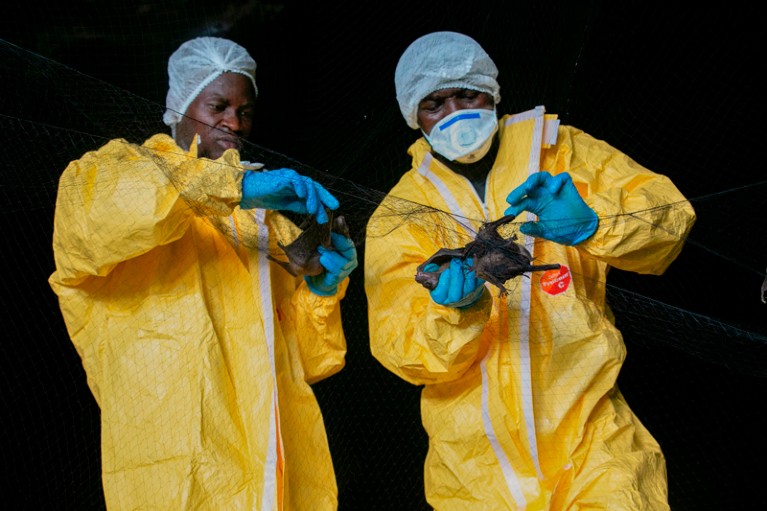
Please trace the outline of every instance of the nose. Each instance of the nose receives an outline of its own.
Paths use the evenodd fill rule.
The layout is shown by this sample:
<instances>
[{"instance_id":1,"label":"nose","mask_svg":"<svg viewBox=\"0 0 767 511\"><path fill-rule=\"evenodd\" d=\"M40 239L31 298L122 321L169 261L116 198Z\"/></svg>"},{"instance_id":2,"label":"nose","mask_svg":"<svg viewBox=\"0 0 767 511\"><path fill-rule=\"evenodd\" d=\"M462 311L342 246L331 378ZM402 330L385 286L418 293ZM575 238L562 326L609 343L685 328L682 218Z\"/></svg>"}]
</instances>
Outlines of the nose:
<instances>
[{"instance_id":1,"label":"nose","mask_svg":"<svg viewBox=\"0 0 767 511\"><path fill-rule=\"evenodd\" d=\"M457 111L465 108L465 107L459 98L453 96L446 99L443 106L443 111L445 115L442 117L445 117Z\"/></svg>"},{"instance_id":2,"label":"nose","mask_svg":"<svg viewBox=\"0 0 767 511\"><path fill-rule=\"evenodd\" d=\"M232 108L228 108L223 112L223 116L220 125L222 128L226 128L230 131L238 134L241 130L241 120L236 109Z\"/></svg>"}]
</instances>

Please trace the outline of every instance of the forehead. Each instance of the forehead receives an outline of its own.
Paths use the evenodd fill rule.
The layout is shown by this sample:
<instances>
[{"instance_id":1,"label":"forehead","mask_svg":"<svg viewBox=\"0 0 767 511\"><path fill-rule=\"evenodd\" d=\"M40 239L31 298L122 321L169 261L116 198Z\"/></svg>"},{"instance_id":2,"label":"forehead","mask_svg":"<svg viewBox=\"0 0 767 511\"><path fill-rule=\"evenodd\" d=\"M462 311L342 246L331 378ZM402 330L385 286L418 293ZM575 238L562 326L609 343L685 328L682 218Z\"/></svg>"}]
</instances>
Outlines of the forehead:
<instances>
[{"instance_id":1,"label":"forehead","mask_svg":"<svg viewBox=\"0 0 767 511\"><path fill-rule=\"evenodd\" d=\"M446 89L440 89L432 92L424 97L424 100L429 99L437 99L450 97L457 94L461 93L462 91L467 89L461 88L448 88Z\"/></svg>"},{"instance_id":2,"label":"forehead","mask_svg":"<svg viewBox=\"0 0 767 511\"><path fill-rule=\"evenodd\" d=\"M476 90L468 88L462 88L447 88L434 91L423 98L420 102L429 101L439 101L447 99L451 97L472 93L472 96L477 95L486 94Z\"/></svg>"},{"instance_id":3,"label":"forehead","mask_svg":"<svg viewBox=\"0 0 767 511\"><path fill-rule=\"evenodd\" d=\"M248 98L252 101L255 100L255 93L251 79L241 73L225 72L217 77L202 90L198 97L208 97L212 96Z\"/></svg>"}]
</instances>

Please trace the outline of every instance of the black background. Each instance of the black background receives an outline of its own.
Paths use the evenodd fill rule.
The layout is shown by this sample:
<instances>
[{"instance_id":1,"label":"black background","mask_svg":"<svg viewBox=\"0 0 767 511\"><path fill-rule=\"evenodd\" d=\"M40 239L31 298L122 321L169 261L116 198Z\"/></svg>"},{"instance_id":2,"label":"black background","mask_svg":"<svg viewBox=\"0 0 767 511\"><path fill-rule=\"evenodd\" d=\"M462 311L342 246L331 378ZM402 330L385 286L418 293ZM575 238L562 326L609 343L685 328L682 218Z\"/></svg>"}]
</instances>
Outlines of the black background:
<instances>
[{"instance_id":1,"label":"black background","mask_svg":"<svg viewBox=\"0 0 767 511\"><path fill-rule=\"evenodd\" d=\"M113 84L151 103L165 104L167 56L186 38L204 34L230 37L248 48L258 63L259 100L254 143L374 191L386 191L410 164L404 150L417 135L403 122L394 97L393 71L400 54L415 37L436 30L456 30L472 36L486 48L500 69L501 113L513 113L543 104L563 120L611 143L651 169L671 176L700 214L690 242L665 276L637 279L615 272L613 282L702 318L700 328L710 328L709 320L742 327L753 334L746 343L731 342L724 328L719 344L701 341L717 333L668 329L650 320L643 328L624 320L628 357L619 383L630 404L660 442L668 459L672 510L761 509L765 420L762 411L767 393L764 340L767 307L758 298L766 264L764 208L763 50L761 18L737 2L691 8L648 2L403 2L380 2L87 2L18 5L2 19L0 38ZM29 210L23 197L5 205L2 312L2 394L6 496L21 509L98 509L103 505L99 476L98 412L46 281L53 268L50 244L54 184L39 194L50 201ZM314 386L324 413L339 483L341 510L428 510L422 495L425 437L419 420L418 389L396 379L372 359L367 344L366 306L359 268L343 307L349 347L348 365L341 373ZM15 101L33 111L40 97L14 89ZM12 143L3 149L7 159L20 157ZM745 195L724 193L744 186Z\"/></svg>"}]
</instances>

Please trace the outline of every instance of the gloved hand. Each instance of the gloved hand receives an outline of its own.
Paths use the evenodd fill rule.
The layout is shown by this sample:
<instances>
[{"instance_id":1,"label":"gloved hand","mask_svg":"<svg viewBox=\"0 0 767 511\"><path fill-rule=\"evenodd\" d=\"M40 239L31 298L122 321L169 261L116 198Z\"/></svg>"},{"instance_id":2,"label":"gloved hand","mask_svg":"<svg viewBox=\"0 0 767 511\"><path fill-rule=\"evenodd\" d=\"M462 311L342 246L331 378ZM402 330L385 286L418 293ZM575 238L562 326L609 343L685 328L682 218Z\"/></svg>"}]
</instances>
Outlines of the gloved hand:
<instances>
[{"instance_id":1,"label":"gloved hand","mask_svg":"<svg viewBox=\"0 0 767 511\"><path fill-rule=\"evenodd\" d=\"M330 296L336 293L339 285L358 265L357 253L353 240L339 233L331 232L331 240L334 250L329 250L322 246L317 247L320 254L319 260L325 271L317 276L303 276L310 290L315 294L321 296Z\"/></svg>"},{"instance_id":2,"label":"gloved hand","mask_svg":"<svg viewBox=\"0 0 767 511\"><path fill-rule=\"evenodd\" d=\"M276 210L287 210L302 214L308 214L315 215L318 223L323 224L328 222L328 218L325 208L332 210L338 209L339 201L321 185L309 178L301 175L291 169L283 168L269 171L246 171L242 183L242 199L239 207L245 209L260 208Z\"/></svg>"},{"instance_id":3,"label":"gloved hand","mask_svg":"<svg viewBox=\"0 0 767 511\"><path fill-rule=\"evenodd\" d=\"M528 211L537 215L538 220L521 223L520 230L523 234L544 238L565 245L575 245L587 239L596 231L598 224L597 214L585 202L580 196L568 173L563 173L553 176L544 170L531 175L526 181L511 192L505 200L511 205L504 211L506 215L518 215L523 211Z\"/></svg>"},{"instance_id":4,"label":"gloved hand","mask_svg":"<svg viewBox=\"0 0 767 511\"><path fill-rule=\"evenodd\" d=\"M463 259L457 257L450 260L450 265L441 272L437 286L429 293L435 303L449 307L462 308L473 304L481 297L484 290L485 281L477 277L475 272L469 269L473 265L472 258ZM425 266L424 271L433 272L438 270L439 266L433 263Z\"/></svg>"}]
</instances>

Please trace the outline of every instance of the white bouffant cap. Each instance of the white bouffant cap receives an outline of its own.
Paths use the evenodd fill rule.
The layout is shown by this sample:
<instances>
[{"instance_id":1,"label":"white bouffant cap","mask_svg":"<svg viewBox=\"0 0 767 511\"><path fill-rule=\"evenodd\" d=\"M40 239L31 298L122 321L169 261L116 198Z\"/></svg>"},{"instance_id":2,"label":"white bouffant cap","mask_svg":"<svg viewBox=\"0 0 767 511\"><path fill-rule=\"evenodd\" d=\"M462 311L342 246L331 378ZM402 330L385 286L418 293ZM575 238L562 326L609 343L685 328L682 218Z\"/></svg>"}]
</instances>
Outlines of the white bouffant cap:
<instances>
[{"instance_id":1,"label":"white bouffant cap","mask_svg":"<svg viewBox=\"0 0 767 511\"><path fill-rule=\"evenodd\" d=\"M170 56L168 64L169 88L166 99L166 110L163 116L163 122L174 130L190 105L206 86L225 72L235 72L246 76L251 80L256 96L258 91L255 81L256 62L243 47L227 39L215 37L199 37L185 42Z\"/></svg>"},{"instance_id":2,"label":"white bouffant cap","mask_svg":"<svg viewBox=\"0 0 767 511\"><path fill-rule=\"evenodd\" d=\"M397 100L402 114L409 126L414 129L418 129L417 117L418 105L423 98L437 90L449 88L464 88L486 93L492 96L497 105L500 101L500 88L497 82L498 69L490 57L476 41L470 37L456 32L442 31L428 34L416 39L405 51L400 58L395 71L395 84Z\"/></svg>"}]
</instances>

